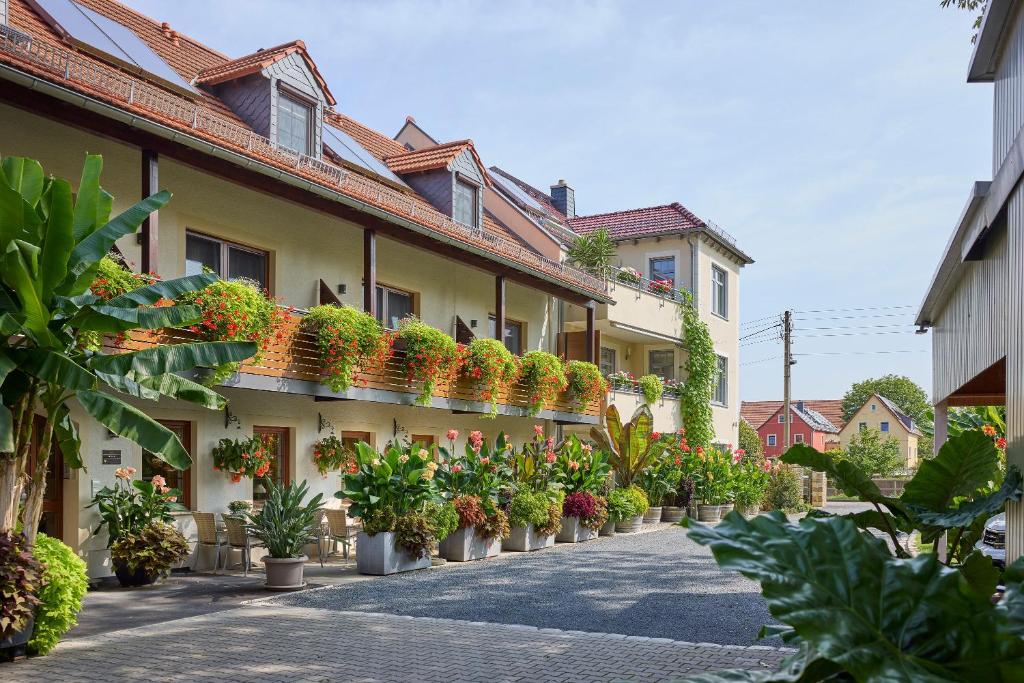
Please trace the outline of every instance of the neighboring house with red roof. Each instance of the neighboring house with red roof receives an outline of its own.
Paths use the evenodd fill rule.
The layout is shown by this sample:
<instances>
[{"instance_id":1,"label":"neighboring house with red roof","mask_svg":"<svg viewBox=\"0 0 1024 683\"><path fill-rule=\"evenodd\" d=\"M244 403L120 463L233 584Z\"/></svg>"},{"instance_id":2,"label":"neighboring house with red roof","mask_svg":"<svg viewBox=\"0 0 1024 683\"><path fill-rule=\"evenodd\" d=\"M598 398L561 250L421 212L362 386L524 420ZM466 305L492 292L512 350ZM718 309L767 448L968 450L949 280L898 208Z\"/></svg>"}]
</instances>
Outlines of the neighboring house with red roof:
<instances>
[{"instance_id":1,"label":"neighboring house with red roof","mask_svg":"<svg viewBox=\"0 0 1024 683\"><path fill-rule=\"evenodd\" d=\"M129 264L167 279L211 270L226 279L248 278L297 311L283 336L216 390L230 400L230 413L208 411L185 404L128 400L176 435L193 456L194 466L182 472L168 467L133 443L114 437L76 406L71 416L78 424L88 476L59 477L45 504L43 531L68 543L87 560L92 578L110 574L105 539L91 535L99 519L88 505L98 486L112 486L117 467L134 467L141 478L163 475L189 509L223 513L232 499L262 500L266 492L247 478L236 484L212 468L211 451L222 438L274 437L271 477L279 482L307 481L313 493L334 494L338 477L321 477L309 454L329 430L349 445L361 440L380 446L393 439L436 444L450 427L468 436L491 406L477 391L443 382L423 407L413 405L418 388L407 382L401 351L382 371L341 392L322 384L323 368L315 338L300 326L299 314L319 304L343 304L368 311L389 329L410 314L449 334L487 336L489 319L513 351L558 350L558 303L594 307L614 302L607 282L561 261L562 242L514 205L487 210L497 191L473 141L435 142L412 149L339 111L346 94L330 86L301 39L232 58L114 0L0 0L0 114L0 151L38 159L48 173L78 182L86 152L103 155L102 186L113 195L115 214L163 188L175 193L172 201L149 219L139 234L118 239L116 247ZM524 386L500 393L497 417L485 426L489 437L503 430L513 441L532 439L534 425L595 425L601 418L597 402L579 408L565 392L530 418ZM180 515L175 522L194 540L192 518ZM58 455L52 455L53 472L61 472Z\"/></svg>"},{"instance_id":2,"label":"neighboring house with red roof","mask_svg":"<svg viewBox=\"0 0 1024 683\"><path fill-rule=\"evenodd\" d=\"M812 402L799 401L791 401L790 434L791 444L806 444L823 453L830 448L828 444L838 440L841 426L836 424L822 413L812 407ZM765 456L776 457L785 452L785 424L786 420L784 402L756 402L763 404L772 404L776 407L761 424L755 427L763 444ZM744 402L744 420L754 412L746 407L748 402Z\"/></svg>"}]
</instances>

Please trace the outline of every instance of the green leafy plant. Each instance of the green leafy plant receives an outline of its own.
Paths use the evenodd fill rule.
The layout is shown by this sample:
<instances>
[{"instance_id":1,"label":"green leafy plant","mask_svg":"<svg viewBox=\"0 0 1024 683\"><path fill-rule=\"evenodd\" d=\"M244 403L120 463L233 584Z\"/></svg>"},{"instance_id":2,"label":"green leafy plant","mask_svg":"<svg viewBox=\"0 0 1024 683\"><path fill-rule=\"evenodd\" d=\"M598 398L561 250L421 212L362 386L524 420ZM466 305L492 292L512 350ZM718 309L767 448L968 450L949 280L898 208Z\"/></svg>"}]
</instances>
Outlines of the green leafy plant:
<instances>
[{"instance_id":1,"label":"green leafy plant","mask_svg":"<svg viewBox=\"0 0 1024 683\"><path fill-rule=\"evenodd\" d=\"M133 574L139 571L151 579L164 577L169 573L172 566L188 557L190 550L186 539L173 525L160 521L154 521L136 532L126 533L117 538L110 547L112 565L116 568L123 568Z\"/></svg>"},{"instance_id":2,"label":"green leafy plant","mask_svg":"<svg viewBox=\"0 0 1024 683\"><path fill-rule=\"evenodd\" d=\"M38 607L32 637L28 645L29 652L36 655L45 655L58 643L62 636L77 623L77 615L81 611L83 599L88 589L88 578L85 562L67 545L44 534L39 534L32 552L42 565L42 587L38 596L40 603Z\"/></svg>"},{"instance_id":3,"label":"green leafy plant","mask_svg":"<svg viewBox=\"0 0 1024 683\"><path fill-rule=\"evenodd\" d=\"M124 536L139 536L143 529L156 522L173 523L172 513L185 509L175 501L181 492L164 486L163 478L158 476L149 481L132 480L135 470L129 467L116 470L114 487L103 487L95 496L87 508L96 507L101 520L92 533L97 534L106 527L108 535L107 548L111 546Z\"/></svg>"},{"instance_id":4,"label":"green leafy plant","mask_svg":"<svg viewBox=\"0 0 1024 683\"><path fill-rule=\"evenodd\" d=\"M535 526L535 532L540 536L548 536L557 534L562 525L562 516L565 494L561 491L550 491L547 495L547 513L546 520L540 524Z\"/></svg>"},{"instance_id":5,"label":"green leafy plant","mask_svg":"<svg viewBox=\"0 0 1024 683\"><path fill-rule=\"evenodd\" d=\"M5 638L20 631L32 617L39 602L38 594L42 585L43 567L30 550L26 538L21 534L8 532L0 534L0 638Z\"/></svg>"},{"instance_id":6,"label":"green leafy plant","mask_svg":"<svg viewBox=\"0 0 1024 683\"><path fill-rule=\"evenodd\" d=\"M214 281L201 290L184 292L178 297L178 301L198 307L201 313L201 319L187 328L207 341L247 341L257 344L257 351L253 358L257 361L271 343L283 340L291 310L280 309L269 295L258 283L245 279ZM211 387L229 378L239 370L240 362L230 361L217 366L209 377L204 378L204 384Z\"/></svg>"},{"instance_id":7,"label":"green leafy plant","mask_svg":"<svg viewBox=\"0 0 1024 683\"><path fill-rule=\"evenodd\" d=\"M459 528L459 514L455 507L449 500L443 503L433 502L427 503L425 507L426 514L430 517L433 527L436 541L442 541Z\"/></svg>"},{"instance_id":8,"label":"green leafy plant","mask_svg":"<svg viewBox=\"0 0 1024 683\"><path fill-rule=\"evenodd\" d=\"M757 431L744 419L740 419L739 424L739 439L737 452L741 452L749 456L761 456L764 452L764 446Z\"/></svg>"},{"instance_id":9,"label":"green leafy plant","mask_svg":"<svg viewBox=\"0 0 1024 683\"><path fill-rule=\"evenodd\" d=\"M778 511L748 521L732 513L714 528L689 522L691 539L710 547L719 565L759 582L771 615L785 625L768 631L800 649L786 661L781 672L720 672L691 679L708 683L720 681L823 681L827 680L888 681L1012 681L1024 678L1024 622L1020 617L1024 604L1024 561L1011 566L1006 573L1007 594L997 606L992 601L998 577L989 560L976 553L962 572L942 566L932 552L909 559L892 557L885 542L859 530L852 518L806 518L792 525Z\"/></svg>"},{"instance_id":10,"label":"green leafy plant","mask_svg":"<svg viewBox=\"0 0 1024 683\"><path fill-rule=\"evenodd\" d=\"M511 500L508 513L509 523L512 527L526 527L532 525L537 528L545 524L548 520L548 511L551 501L546 495L525 490L516 493Z\"/></svg>"},{"instance_id":11,"label":"green leafy plant","mask_svg":"<svg viewBox=\"0 0 1024 683\"><path fill-rule=\"evenodd\" d=\"M664 392L664 384L661 378L655 375L649 374L641 377L638 381L638 386L647 405L652 405L660 400Z\"/></svg>"},{"instance_id":12,"label":"green leafy plant","mask_svg":"<svg viewBox=\"0 0 1024 683\"><path fill-rule=\"evenodd\" d=\"M846 449L842 452L842 457L872 476L885 477L892 476L905 467L906 461L902 454L899 440L891 436L884 437L878 429L861 429L852 435Z\"/></svg>"},{"instance_id":13,"label":"green leafy plant","mask_svg":"<svg viewBox=\"0 0 1024 683\"><path fill-rule=\"evenodd\" d=\"M666 499L673 494L681 476L681 470L675 465L670 457L660 457L652 460L651 464L643 470L637 480L638 485L645 493L651 506L660 507Z\"/></svg>"},{"instance_id":14,"label":"green leafy plant","mask_svg":"<svg viewBox=\"0 0 1024 683\"><path fill-rule=\"evenodd\" d=\"M760 505L765 496L771 476L772 465L767 459L761 457L740 455L740 461L734 464L736 473L732 480L734 501L737 507L746 510Z\"/></svg>"},{"instance_id":15,"label":"green leafy plant","mask_svg":"<svg viewBox=\"0 0 1024 683\"><path fill-rule=\"evenodd\" d=\"M272 462L270 439L276 438L271 435L254 435L244 439L235 439L225 438L221 439L211 452L214 470L228 473L233 483L238 483L243 476L253 479L263 477L269 472Z\"/></svg>"},{"instance_id":16,"label":"green leafy plant","mask_svg":"<svg viewBox=\"0 0 1024 683\"><path fill-rule=\"evenodd\" d=\"M50 452L56 438L67 466L81 469L80 440L70 411L73 404L117 435L129 439L177 469L187 468L192 460L173 432L118 395L138 400L182 399L213 409L222 409L226 401L213 391L180 375L197 367L209 368L250 358L258 349L252 342L204 342L152 347L124 354L84 348L79 342L83 333L104 335L190 326L203 320L199 305L163 305L212 284L217 278L203 274L149 284L106 299L92 291L102 262L117 240L135 233L145 217L168 203L171 195L164 191L147 198L111 219L112 197L98 185L102 162L99 156L88 156L75 193L67 180L46 176L38 161L7 156L0 161L0 299L4 302L0 316L0 379L3 388L0 426L0 534L14 529L21 499L21 521L29 544L33 544L41 514ZM41 433L33 434L33 419L38 413L46 417Z\"/></svg>"},{"instance_id":17,"label":"green leafy plant","mask_svg":"<svg viewBox=\"0 0 1024 683\"><path fill-rule=\"evenodd\" d=\"M638 508L635 490L620 488L616 488L611 491L607 497L609 518L615 522L622 522L631 517L644 514L641 512L635 512ZM642 511L646 511L647 508L645 504Z\"/></svg>"},{"instance_id":18,"label":"green leafy plant","mask_svg":"<svg viewBox=\"0 0 1024 683\"><path fill-rule=\"evenodd\" d=\"M612 261L616 253L616 244L611 238L607 229L602 228L588 234L577 236L567 250L567 259L576 266L600 278L606 278L610 275Z\"/></svg>"},{"instance_id":19,"label":"green leafy plant","mask_svg":"<svg viewBox=\"0 0 1024 683\"><path fill-rule=\"evenodd\" d=\"M467 495L479 497L489 511L499 507L503 499L507 500L512 488L511 446L503 432L490 444L479 430L470 433L462 455L457 454L446 448L439 448L439 456L442 463L437 470L437 486L442 495L447 498Z\"/></svg>"},{"instance_id":20,"label":"green leafy plant","mask_svg":"<svg viewBox=\"0 0 1024 683\"><path fill-rule=\"evenodd\" d=\"M609 454L609 462L619 484L623 486L629 486L639 477L641 472L656 458L660 457L665 451L667 443L660 435L656 438L653 429L653 416L648 405L640 405L634 413L629 423L623 426L616 406L609 406L606 411L606 430L592 428L591 436L600 449Z\"/></svg>"},{"instance_id":21,"label":"green leafy plant","mask_svg":"<svg viewBox=\"0 0 1024 683\"><path fill-rule=\"evenodd\" d=\"M842 398L843 420L850 421L856 412L876 393L888 399L921 426L930 426L929 414L931 410L927 392L908 377L890 374L877 378L870 378L853 384Z\"/></svg>"},{"instance_id":22,"label":"green leafy plant","mask_svg":"<svg viewBox=\"0 0 1024 683\"><path fill-rule=\"evenodd\" d=\"M593 402L598 401L608 393L608 386L598 366L590 362L575 360L571 360L566 363L565 373L568 383L568 388L574 400L574 404L578 409L583 410Z\"/></svg>"},{"instance_id":23,"label":"green leafy plant","mask_svg":"<svg viewBox=\"0 0 1024 683\"><path fill-rule=\"evenodd\" d=\"M528 399L530 416L535 416L543 410L546 404L554 400L568 385L564 365L558 357L543 351L535 350L527 353L522 357L520 365L520 378L525 387Z\"/></svg>"},{"instance_id":24,"label":"green leafy plant","mask_svg":"<svg viewBox=\"0 0 1024 683\"><path fill-rule=\"evenodd\" d=\"M396 518L409 512L421 512L427 503L438 499L434 477L438 464L432 460L428 451L415 446L403 447L393 444L389 445L382 454L363 441L355 445L356 471L344 475L344 489L336 493L334 497L351 501L350 514L363 520L364 531L371 535L377 531L391 531ZM391 524L379 524L389 519ZM377 529L372 523L377 519Z\"/></svg>"},{"instance_id":25,"label":"green leafy plant","mask_svg":"<svg viewBox=\"0 0 1024 683\"><path fill-rule=\"evenodd\" d=\"M271 558L291 558L300 557L304 546L308 543L316 524L316 514L323 506L323 495L319 493L307 502L304 502L308 493L308 486L306 481L280 486L271 480L265 480L264 484L267 490L267 498L261 510L245 513L251 526L251 532L266 548Z\"/></svg>"},{"instance_id":26,"label":"green leafy plant","mask_svg":"<svg viewBox=\"0 0 1024 683\"><path fill-rule=\"evenodd\" d=\"M488 338L476 338L467 346L462 369L463 374L477 385L480 398L490 403L490 411L485 417L496 417L499 391L516 380L519 370L517 359L500 340Z\"/></svg>"},{"instance_id":27,"label":"green leafy plant","mask_svg":"<svg viewBox=\"0 0 1024 683\"><path fill-rule=\"evenodd\" d=\"M229 513L236 516L242 516L253 509L253 506L251 502L247 500L234 500L229 502L228 507Z\"/></svg>"},{"instance_id":28,"label":"green leafy plant","mask_svg":"<svg viewBox=\"0 0 1024 683\"><path fill-rule=\"evenodd\" d=\"M411 382L421 382L421 388L416 400L417 405L429 405L438 382L453 381L458 374L462 360L459 348L455 340L443 332L415 318L410 317L400 321L397 337L404 347L405 353L404 357L407 380Z\"/></svg>"},{"instance_id":29,"label":"green leafy plant","mask_svg":"<svg viewBox=\"0 0 1024 683\"><path fill-rule=\"evenodd\" d=\"M386 332L381 324L372 315L349 306L327 304L311 308L302 321L303 328L315 334L324 377L323 381L331 390L339 393L347 391L356 379L356 371L371 372L381 369L391 356L394 336Z\"/></svg>"},{"instance_id":30,"label":"green leafy plant","mask_svg":"<svg viewBox=\"0 0 1024 683\"><path fill-rule=\"evenodd\" d=\"M788 512L800 511L806 509L803 497L803 487L800 478L793 469L781 465L781 463L776 463L770 471L765 491L760 502L761 506L767 510L774 510Z\"/></svg>"},{"instance_id":31,"label":"green leafy plant","mask_svg":"<svg viewBox=\"0 0 1024 683\"><path fill-rule=\"evenodd\" d=\"M946 532L950 540L947 563L964 562L980 534L984 520L1002 510L1006 502L1021 500L1023 479L1017 467L1009 466L1004 478L1000 468L1000 457L992 438L982 432L966 432L947 440L934 458L923 461L916 474L906 484L899 498L884 496L868 474L849 461L835 459L829 454L820 453L805 445L796 445L782 456L782 461L824 472L843 493L871 504L874 509L851 516L853 522L866 529L876 529L890 536L897 554L904 556L909 554L899 539L899 532L919 531L923 542L930 543Z\"/></svg>"},{"instance_id":32,"label":"green leafy plant","mask_svg":"<svg viewBox=\"0 0 1024 683\"><path fill-rule=\"evenodd\" d=\"M417 559L427 557L436 539L436 528L428 515L418 512L410 512L398 517L395 522L394 529L396 537L396 544L409 555Z\"/></svg>"},{"instance_id":33,"label":"green leafy plant","mask_svg":"<svg viewBox=\"0 0 1024 683\"><path fill-rule=\"evenodd\" d=\"M349 473L354 473L358 467L354 452L345 446L341 440L336 435L332 434L319 440L313 444L313 461L321 475L325 477L329 472L338 471Z\"/></svg>"},{"instance_id":34,"label":"green leafy plant","mask_svg":"<svg viewBox=\"0 0 1024 683\"><path fill-rule=\"evenodd\" d=\"M510 528L508 517L504 511L500 509L495 509L487 512L482 522L476 525L475 534L481 538L486 539L493 539L491 538L503 539L508 537L510 533Z\"/></svg>"},{"instance_id":35,"label":"green leafy plant","mask_svg":"<svg viewBox=\"0 0 1024 683\"><path fill-rule=\"evenodd\" d=\"M688 442L693 449L699 446L706 449L710 447L715 435L712 419L711 401L717 379L717 357L708 327L700 317L689 292L681 290L680 310L682 314L682 335L687 352L686 381L679 393L681 419L685 429Z\"/></svg>"},{"instance_id":36,"label":"green leafy plant","mask_svg":"<svg viewBox=\"0 0 1024 683\"><path fill-rule=\"evenodd\" d=\"M584 491L594 494L600 493L610 472L610 467L607 456L603 451L595 449L589 444L581 442L576 435L570 434L557 450L557 458L554 463L554 479L566 494Z\"/></svg>"},{"instance_id":37,"label":"green leafy plant","mask_svg":"<svg viewBox=\"0 0 1024 683\"><path fill-rule=\"evenodd\" d=\"M158 281L158 277L148 274L134 273L124 262L122 258L118 255L111 253L101 258L98 264L96 276L90 288L91 292L103 301L108 301L136 289L153 284ZM98 352L102 347L104 334L97 332L84 332L79 332L79 342L82 348ZM120 346L126 341L126 333L116 333L114 337L115 345Z\"/></svg>"}]
</instances>

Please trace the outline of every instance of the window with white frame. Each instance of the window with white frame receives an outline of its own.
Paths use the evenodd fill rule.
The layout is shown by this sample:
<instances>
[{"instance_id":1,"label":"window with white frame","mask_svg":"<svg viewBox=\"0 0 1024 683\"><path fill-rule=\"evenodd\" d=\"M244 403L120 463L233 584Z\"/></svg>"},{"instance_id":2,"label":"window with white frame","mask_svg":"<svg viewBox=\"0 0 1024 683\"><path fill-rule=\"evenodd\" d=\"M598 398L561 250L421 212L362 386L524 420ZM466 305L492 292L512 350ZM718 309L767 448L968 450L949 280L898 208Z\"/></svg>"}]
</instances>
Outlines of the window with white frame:
<instances>
[{"instance_id":1,"label":"window with white frame","mask_svg":"<svg viewBox=\"0 0 1024 683\"><path fill-rule=\"evenodd\" d=\"M778 416L778 420L777 420L779 424L783 424L786 422L786 418L785 414L781 414Z\"/></svg>"},{"instance_id":2,"label":"window with white frame","mask_svg":"<svg viewBox=\"0 0 1024 683\"><path fill-rule=\"evenodd\" d=\"M773 447L777 445L777 434L767 434L767 445Z\"/></svg>"},{"instance_id":3,"label":"window with white frame","mask_svg":"<svg viewBox=\"0 0 1024 683\"><path fill-rule=\"evenodd\" d=\"M723 406L728 405L728 358L721 356L716 356L717 360L717 378L715 390L713 398L713 403Z\"/></svg>"},{"instance_id":4,"label":"window with white frame","mask_svg":"<svg viewBox=\"0 0 1024 683\"><path fill-rule=\"evenodd\" d=\"M676 277L675 256L663 256L661 257L654 257L649 259L649 278L653 281L659 281L670 280L674 285Z\"/></svg>"},{"instance_id":5,"label":"window with white frame","mask_svg":"<svg viewBox=\"0 0 1024 683\"><path fill-rule=\"evenodd\" d=\"M800 433L796 433L795 435L794 433L794 443L804 443L804 435Z\"/></svg>"},{"instance_id":6,"label":"window with white frame","mask_svg":"<svg viewBox=\"0 0 1024 683\"><path fill-rule=\"evenodd\" d=\"M479 227L478 196L478 188L470 183L457 179L455 183L453 202L453 211L452 216L454 220L474 228Z\"/></svg>"},{"instance_id":7,"label":"window with white frame","mask_svg":"<svg viewBox=\"0 0 1024 683\"><path fill-rule=\"evenodd\" d=\"M729 313L728 296L728 274L726 270L716 265L712 265L711 277L712 283L711 291L712 299L712 311L716 314L724 318L728 318Z\"/></svg>"},{"instance_id":8,"label":"window with white frame","mask_svg":"<svg viewBox=\"0 0 1024 683\"><path fill-rule=\"evenodd\" d=\"M313 117L314 105L291 95L279 89L277 105L277 141L280 146L308 155L312 155L313 139Z\"/></svg>"},{"instance_id":9,"label":"window with white frame","mask_svg":"<svg viewBox=\"0 0 1024 683\"><path fill-rule=\"evenodd\" d=\"M675 379L675 358L673 349L658 349L648 351L648 372L664 379Z\"/></svg>"}]
</instances>

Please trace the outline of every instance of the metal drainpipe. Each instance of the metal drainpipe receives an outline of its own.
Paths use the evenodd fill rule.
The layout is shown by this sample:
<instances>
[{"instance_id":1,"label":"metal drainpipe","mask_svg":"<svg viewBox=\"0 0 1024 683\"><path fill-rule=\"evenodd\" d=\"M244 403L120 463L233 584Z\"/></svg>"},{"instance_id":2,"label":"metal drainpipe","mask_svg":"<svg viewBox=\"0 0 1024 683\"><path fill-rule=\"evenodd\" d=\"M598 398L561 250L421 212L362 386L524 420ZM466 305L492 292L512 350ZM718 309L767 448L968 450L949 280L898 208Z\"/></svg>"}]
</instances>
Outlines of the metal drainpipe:
<instances>
[{"instance_id":1,"label":"metal drainpipe","mask_svg":"<svg viewBox=\"0 0 1024 683\"><path fill-rule=\"evenodd\" d=\"M555 336L556 351L557 353L557 344L558 340L564 331L565 309L565 301L559 298L557 299L557 311L556 316L557 324ZM562 424L555 424L555 436L556 442L561 442L564 438L564 430Z\"/></svg>"},{"instance_id":2,"label":"metal drainpipe","mask_svg":"<svg viewBox=\"0 0 1024 683\"><path fill-rule=\"evenodd\" d=\"M698 259L698 250L697 245L693 240L692 234L687 239L690 248L691 264L691 295L693 299L693 303L699 311L699 282Z\"/></svg>"}]
</instances>

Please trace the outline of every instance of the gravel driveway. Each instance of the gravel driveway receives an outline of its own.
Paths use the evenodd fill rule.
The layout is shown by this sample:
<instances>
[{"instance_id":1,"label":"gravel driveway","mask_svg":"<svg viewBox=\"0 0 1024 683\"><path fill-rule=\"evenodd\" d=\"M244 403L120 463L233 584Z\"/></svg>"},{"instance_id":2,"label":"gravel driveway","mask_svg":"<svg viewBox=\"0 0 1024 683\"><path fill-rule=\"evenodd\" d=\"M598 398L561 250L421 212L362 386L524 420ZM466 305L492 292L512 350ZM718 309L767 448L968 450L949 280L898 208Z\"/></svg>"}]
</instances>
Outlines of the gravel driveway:
<instances>
[{"instance_id":1,"label":"gravel driveway","mask_svg":"<svg viewBox=\"0 0 1024 683\"><path fill-rule=\"evenodd\" d=\"M664 638L684 641L742 645L758 644L757 631L771 619L757 585L734 573L720 571L708 550L688 540L685 529L668 527L654 531L613 537L531 553L506 553L495 559L442 567L280 597L279 603L301 607L433 617Z\"/></svg>"}]
</instances>

